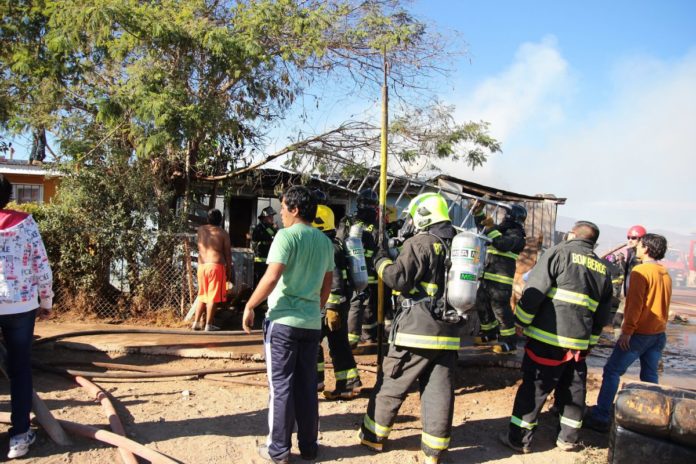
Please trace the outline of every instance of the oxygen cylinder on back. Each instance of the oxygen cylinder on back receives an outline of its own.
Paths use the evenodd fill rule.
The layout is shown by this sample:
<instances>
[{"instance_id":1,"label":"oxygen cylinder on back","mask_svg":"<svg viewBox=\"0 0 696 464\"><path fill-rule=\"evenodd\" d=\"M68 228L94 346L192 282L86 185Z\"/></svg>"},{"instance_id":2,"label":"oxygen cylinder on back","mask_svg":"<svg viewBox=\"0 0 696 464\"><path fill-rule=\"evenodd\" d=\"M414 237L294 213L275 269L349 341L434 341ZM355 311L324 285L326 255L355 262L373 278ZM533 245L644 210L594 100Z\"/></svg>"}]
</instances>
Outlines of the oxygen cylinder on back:
<instances>
[{"instance_id":1,"label":"oxygen cylinder on back","mask_svg":"<svg viewBox=\"0 0 696 464\"><path fill-rule=\"evenodd\" d=\"M348 257L350 273L354 288L356 292L361 292L368 286L368 277L367 268L362 241L363 227L359 224L355 224L350 227L349 235L345 240L345 245Z\"/></svg>"},{"instance_id":2,"label":"oxygen cylinder on back","mask_svg":"<svg viewBox=\"0 0 696 464\"><path fill-rule=\"evenodd\" d=\"M459 233L453 238L450 251L451 266L448 272L447 289L447 303L454 308L461 315L474 309L478 284L483 268L482 258L486 252L486 243L479 235L472 231L465 230Z\"/></svg>"}]
</instances>

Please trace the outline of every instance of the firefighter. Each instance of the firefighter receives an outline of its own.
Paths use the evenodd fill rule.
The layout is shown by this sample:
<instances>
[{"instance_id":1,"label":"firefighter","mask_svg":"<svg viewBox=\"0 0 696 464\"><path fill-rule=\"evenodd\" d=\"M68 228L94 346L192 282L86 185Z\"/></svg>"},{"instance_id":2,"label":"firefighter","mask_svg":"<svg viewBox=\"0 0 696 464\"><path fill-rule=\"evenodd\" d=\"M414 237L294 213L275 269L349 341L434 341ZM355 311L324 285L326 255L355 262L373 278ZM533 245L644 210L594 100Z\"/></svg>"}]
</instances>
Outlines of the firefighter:
<instances>
[{"instance_id":1,"label":"firefighter","mask_svg":"<svg viewBox=\"0 0 696 464\"><path fill-rule=\"evenodd\" d=\"M353 399L359 392L359 388L362 386L350 346L348 342L347 323L347 316L352 289L350 283L348 265L344 244L336 236L333 210L325 205L318 205L316 217L312 225L326 234L332 241L334 248L334 258L335 266L331 290L326 306L322 310L322 341L325 336L328 341L330 355L333 363L336 382L335 391L324 391L324 396L328 399ZM318 369L319 389L323 389L324 379L324 357L323 350L320 346L318 353Z\"/></svg>"},{"instance_id":2,"label":"firefighter","mask_svg":"<svg viewBox=\"0 0 696 464\"><path fill-rule=\"evenodd\" d=\"M640 264L640 260L636 257L636 247L639 241L646 233L646 229L641 225L633 225L627 232L626 258L623 266L622 299L616 312L613 319L613 327L616 337L620 336L624 313L625 296L627 295L631 271L636 265Z\"/></svg>"},{"instance_id":3,"label":"firefighter","mask_svg":"<svg viewBox=\"0 0 696 464\"><path fill-rule=\"evenodd\" d=\"M359 192L357 203L357 213L353 216L344 217L341 221L337 234L340 239L344 240L348 237L351 226L359 224L363 227L362 241L368 274L368 288L362 292L355 293L351 299L348 320L348 338L351 345L354 349L360 341L377 342L377 277L374 265L374 255L377 249L378 237L377 214L378 198L376 193L368 188Z\"/></svg>"},{"instance_id":4,"label":"firefighter","mask_svg":"<svg viewBox=\"0 0 696 464\"><path fill-rule=\"evenodd\" d=\"M277 232L277 228L274 221L274 216L278 213L270 206L264 208L258 218L258 223L254 228L252 234L252 248L254 252L254 285L256 286L266 270L266 260L272 242Z\"/></svg>"},{"instance_id":5,"label":"firefighter","mask_svg":"<svg viewBox=\"0 0 696 464\"><path fill-rule=\"evenodd\" d=\"M484 202L479 202L473 207L477 227L488 225L484 230L483 234L492 240L487 249L486 263L483 276L477 292L476 306L480 322L480 332L474 340L474 344L485 344L496 341L500 342L492 347L495 353L514 353L516 349L516 338L511 301L516 265L518 255L526 245L524 226L527 214L526 208L515 204L511 206L501 224L493 225L492 219L486 216L483 210Z\"/></svg>"},{"instance_id":6,"label":"firefighter","mask_svg":"<svg viewBox=\"0 0 696 464\"><path fill-rule=\"evenodd\" d=\"M606 264L598 258L593 251L599 232L597 226L590 222L579 221L574 226L567 240L547 250L531 272L524 292L515 310L515 323L528 339L522 364L523 380L517 392L508 431L500 436L501 441L514 450L527 453L537 425L537 417L550 392L555 389L556 405L560 414L560 423L556 446L563 450L572 451L576 446L585 406L587 368L585 358L590 348L596 344L611 311L612 289L611 279Z\"/></svg>"},{"instance_id":7,"label":"firefighter","mask_svg":"<svg viewBox=\"0 0 696 464\"><path fill-rule=\"evenodd\" d=\"M400 407L411 385L418 380L421 397L421 415L422 425L421 448L427 463L437 463L441 454L448 448L451 434L454 402L453 385L457 354L460 344L461 320L450 322L443 321L443 314L448 307L444 301L444 290L448 252L452 240L456 233L449 219L447 204L442 196L436 193L425 193L413 198L407 209L409 216L404 227L416 229L417 233L405 241L401 252L394 262L387 257L387 250L380 250L376 264L379 275L387 286L400 292L400 305L391 328L388 351L382 365L382 371L374 388L359 434L360 443L375 451L381 451Z\"/></svg>"}]
</instances>

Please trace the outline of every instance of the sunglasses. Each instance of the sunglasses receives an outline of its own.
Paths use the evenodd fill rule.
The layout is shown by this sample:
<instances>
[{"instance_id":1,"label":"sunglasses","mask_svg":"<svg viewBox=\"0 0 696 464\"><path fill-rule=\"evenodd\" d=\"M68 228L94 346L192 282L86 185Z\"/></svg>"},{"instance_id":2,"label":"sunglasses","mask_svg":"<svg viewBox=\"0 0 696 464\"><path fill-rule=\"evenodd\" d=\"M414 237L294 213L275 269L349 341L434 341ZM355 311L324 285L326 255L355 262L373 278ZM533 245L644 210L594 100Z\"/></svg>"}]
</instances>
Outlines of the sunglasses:
<instances>
[{"instance_id":1,"label":"sunglasses","mask_svg":"<svg viewBox=\"0 0 696 464\"><path fill-rule=\"evenodd\" d=\"M641 238L636 236L635 237L629 236L628 237L627 235L627 240L638 240Z\"/></svg>"}]
</instances>

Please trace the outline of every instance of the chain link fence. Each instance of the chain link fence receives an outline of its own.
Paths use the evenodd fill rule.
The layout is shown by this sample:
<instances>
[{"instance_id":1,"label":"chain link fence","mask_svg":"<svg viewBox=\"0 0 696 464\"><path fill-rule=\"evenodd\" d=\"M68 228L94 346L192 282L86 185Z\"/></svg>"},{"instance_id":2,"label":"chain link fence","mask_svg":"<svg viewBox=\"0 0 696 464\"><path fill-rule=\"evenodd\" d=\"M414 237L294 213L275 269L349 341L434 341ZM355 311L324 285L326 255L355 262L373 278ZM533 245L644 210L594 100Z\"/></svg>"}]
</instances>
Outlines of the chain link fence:
<instances>
[{"instance_id":1,"label":"chain link fence","mask_svg":"<svg viewBox=\"0 0 696 464\"><path fill-rule=\"evenodd\" d=\"M125 319L158 311L163 311L184 316L193 302L197 291L195 277L197 248L195 234L154 234L143 238L138 250L126 251L117 254L104 252L102 257L98 247L90 251L93 262L100 263L89 278L90 285L74 285L65 269L61 269L60 264L53 264L54 282L54 306L59 311L76 311L82 314L91 314L104 319Z\"/></svg>"},{"instance_id":2,"label":"chain link fence","mask_svg":"<svg viewBox=\"0 0 696 464\"><path fill-rule=\"evenodd\" d=\"M134 317L148 317L157 312L167 313L175 317L184 317L192 305L197 295L197 239L195 234L176 234L154 233L137 241L137 250L132 247L119 247L120 252L108 251L95 247L89 248L87 252L90 256L90 267L94 275L84 276L71 275L70 263L66 263L61 269L60 260L52 261L54 277L54 306L57 311L71 311L108 320L123 320ZM250 295L253 287L253 252L247 248L232 248L235 287L227 304L228 308L241 308Z\"/></svg>"}]
</instances>

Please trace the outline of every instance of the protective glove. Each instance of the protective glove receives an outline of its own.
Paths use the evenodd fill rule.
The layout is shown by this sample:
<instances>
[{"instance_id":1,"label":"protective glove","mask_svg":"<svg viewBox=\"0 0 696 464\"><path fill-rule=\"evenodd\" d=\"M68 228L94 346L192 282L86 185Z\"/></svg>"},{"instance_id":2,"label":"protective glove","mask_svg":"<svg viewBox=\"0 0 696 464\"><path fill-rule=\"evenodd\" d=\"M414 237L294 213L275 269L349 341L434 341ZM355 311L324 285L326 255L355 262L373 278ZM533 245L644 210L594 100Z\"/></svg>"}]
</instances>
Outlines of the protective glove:
<instances>
[{"instance_id":1,"label":"protective glove","mask_svg":"<svg viewBox=\"0 0 696 464\"><path fill-rule=\"evenodd\" d=\"M384 247L379 247L376 252L374 256L374 260L375 266L381 259L388 258L389 258L389 254L386 246Z\"/></svg>"},{"instance_id":2,"label":"protective glove","mask_svg":"<svg viewBox=\"0 0 696 464\"><path fill-rule=\"evenodd\" d=\"M326 323L328 327L331 332L335 332L341 328L341 320L339 312L335 310L327 308L326 311Z\"/></svg>"}]
</instances>

